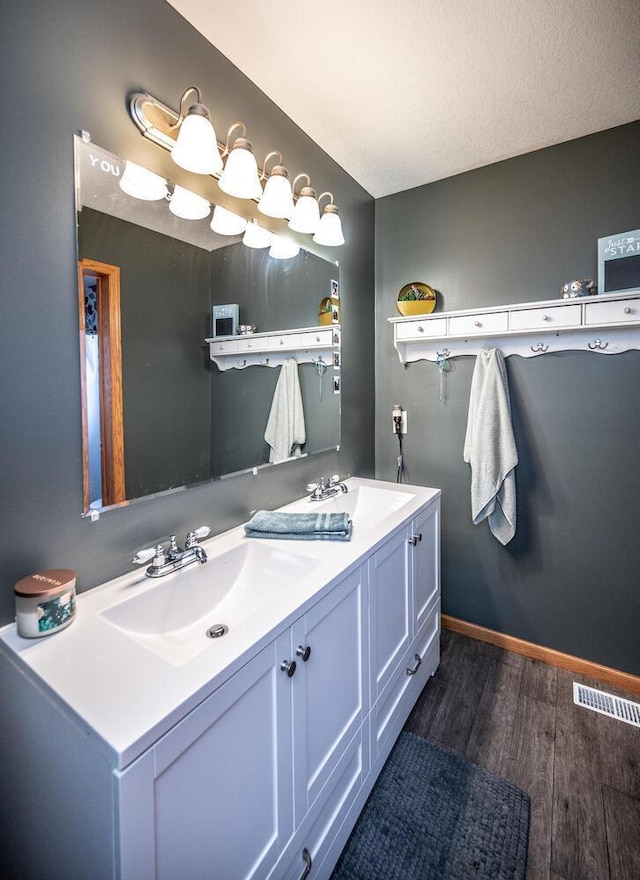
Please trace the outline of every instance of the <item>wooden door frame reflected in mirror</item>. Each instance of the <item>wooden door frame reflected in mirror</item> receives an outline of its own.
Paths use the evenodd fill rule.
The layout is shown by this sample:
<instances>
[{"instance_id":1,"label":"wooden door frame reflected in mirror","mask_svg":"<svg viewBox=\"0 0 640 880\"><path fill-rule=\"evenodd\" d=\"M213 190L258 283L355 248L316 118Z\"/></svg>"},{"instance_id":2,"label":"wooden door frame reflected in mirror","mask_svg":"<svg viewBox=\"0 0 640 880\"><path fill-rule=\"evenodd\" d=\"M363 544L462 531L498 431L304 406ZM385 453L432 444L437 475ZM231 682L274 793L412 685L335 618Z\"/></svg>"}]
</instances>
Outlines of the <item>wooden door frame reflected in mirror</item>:
<instances>
[{"instance_id":1,"label":"wooden door frame reflected in mirror","mask_svg":"<svg viewBox=\"0 0 640 880\"><path fill-rule=\"evenodd\" d=\"M86 350L85 277L90 276L97 279L97 330L99 355L100 439L101 480L102 492L101 507L125 502L124 432L123 421L120 286L120 267L88 259L81 259L78 264L78 282L82 407L83 459L83 508L85 515L90 509L90 470Z\"/></svg>"}]
</instances>

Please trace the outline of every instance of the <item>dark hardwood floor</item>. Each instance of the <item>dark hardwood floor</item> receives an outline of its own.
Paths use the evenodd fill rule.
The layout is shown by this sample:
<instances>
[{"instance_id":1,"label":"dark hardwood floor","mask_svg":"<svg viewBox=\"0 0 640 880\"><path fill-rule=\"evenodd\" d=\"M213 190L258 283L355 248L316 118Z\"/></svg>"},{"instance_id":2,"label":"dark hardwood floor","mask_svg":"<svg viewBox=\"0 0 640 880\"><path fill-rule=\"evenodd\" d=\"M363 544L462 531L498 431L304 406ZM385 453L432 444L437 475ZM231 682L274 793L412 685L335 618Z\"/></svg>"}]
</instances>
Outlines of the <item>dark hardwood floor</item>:
<instances>
[{"instance_id":1,"label":"dark hardwood floor","mask_svg":"<svg viewBox=\"0 0 640 880\"><path fill-rule=\"evenodd\" d=\"M406 729L463 753L468 760L516 783L531 795L531 818L527 880L640 880L640 729L573 704L572 684L574 680L640 702L638 696L443 629L441 664L435 676L429 681L406 724Z\"/></svg>"}]
</instances>

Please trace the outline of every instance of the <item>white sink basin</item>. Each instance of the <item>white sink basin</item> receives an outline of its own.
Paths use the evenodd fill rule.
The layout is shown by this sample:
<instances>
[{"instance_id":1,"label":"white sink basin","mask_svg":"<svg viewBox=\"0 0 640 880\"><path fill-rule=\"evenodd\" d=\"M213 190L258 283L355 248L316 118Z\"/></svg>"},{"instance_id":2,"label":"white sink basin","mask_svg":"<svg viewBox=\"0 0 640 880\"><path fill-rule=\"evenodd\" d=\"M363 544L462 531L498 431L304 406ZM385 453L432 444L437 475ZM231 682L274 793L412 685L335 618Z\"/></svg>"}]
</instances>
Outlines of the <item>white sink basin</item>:
<instances>
[{"instance_id":1,"label":"white sink basin","mask_svg":"<svg viewBox=\"0 0 640 880\"><path fill-rule=\"evenodd\" d=\"M356 486L346 493L342 492L322 501L303 500L299 509L305 512L348 512L356 529L369 529L374 528L414 499L415 495L405 491L365 486Z\"/></svg>"},{"instance_id":2,"label":"white sink basin","mask_svg":"<svg viewBox=\"0 0 640 880\"><path fill-rule=\"evenodd\" d=\"M207 630L214 625L225 625L230 633L257 614L286 590L290 589L319 564L318 560L290 552L277 546L266 546L249 540L217 556L210 556L205 564L193 564L184 570L160 578L141 592L102 611L102 618L174 665L180 666L199 655L202 651L213 648L218 640L206 637Z\"/></svg>"}]
</instances>

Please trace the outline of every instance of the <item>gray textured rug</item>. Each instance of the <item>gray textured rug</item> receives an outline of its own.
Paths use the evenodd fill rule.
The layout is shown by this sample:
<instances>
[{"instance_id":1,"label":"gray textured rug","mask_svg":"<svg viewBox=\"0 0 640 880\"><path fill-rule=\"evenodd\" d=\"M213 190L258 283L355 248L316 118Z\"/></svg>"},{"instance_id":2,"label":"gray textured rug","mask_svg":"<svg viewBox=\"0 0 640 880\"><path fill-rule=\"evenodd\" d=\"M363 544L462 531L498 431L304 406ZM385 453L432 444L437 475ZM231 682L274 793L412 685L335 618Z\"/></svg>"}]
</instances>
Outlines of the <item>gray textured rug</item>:
<instances>
[{"instance_id":1,"label":"gray textured rug","mask_svg":"<svg viewBox=\"0 0 640 880\"><path fill-rule=\"evenodd\" d=\"M460 755L408 732L402 732L370 796L330 880L525 880L529 823L529 796L510 782L466 762Z\"/></svg>"}]
</instances>

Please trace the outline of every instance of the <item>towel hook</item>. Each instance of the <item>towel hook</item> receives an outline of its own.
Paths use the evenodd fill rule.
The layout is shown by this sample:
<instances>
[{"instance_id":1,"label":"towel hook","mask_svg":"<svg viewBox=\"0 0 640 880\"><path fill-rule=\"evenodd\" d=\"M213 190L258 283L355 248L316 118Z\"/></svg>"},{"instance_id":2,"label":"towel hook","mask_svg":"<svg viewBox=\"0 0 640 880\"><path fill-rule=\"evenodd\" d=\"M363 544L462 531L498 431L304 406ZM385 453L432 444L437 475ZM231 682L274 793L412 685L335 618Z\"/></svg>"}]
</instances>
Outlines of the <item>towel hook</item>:
<instances>
[{"instance_id":1,"label":"towel hook","mask_svg":"<svg viewBox=\"0 0 640 880\"><path fill-rule=\"evenodd\" d=\"M449 358L451 353L448 348L445 348L441 351L436 351L436 363L439 373L439 399L441 402L445 402L446 398L444 387L444 373L449 367Z\"/></svg>"},{"instance_id":2,"label":"towel hook","mask_svg":"<svg viewBox=\"0 0 640 880\"><path fill-rule=\"evenodd\" d=\"M538 344L529 346L534 353L546 353L549 347L548 344L538 343Z\"/></svg>"},{"instance_id":3,"label":"towel hook","mask_svg":"<svg viewBox=\"0 0 640 880\"><path fill-rule=\"evenodd\" d=\"M314 365L318 376L319 386L319 399L322 400L323 398L323 383L324 375L327 370L328 366L321 355L316 359L311 358Z\"/></svg>"},{"instance_id":4,"label":"towel hook","mask_svg":"<svg viewBox=\"0 0 640 880\"><path fill-rule=\"evenodd\" d=\"M592 342L588 342L588 348L593 351L594 350L605 350L608 346L609 342L607 341L603 342L599 337Z\"/></svg>"}]
</instances>

